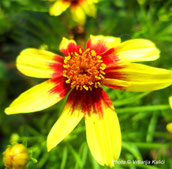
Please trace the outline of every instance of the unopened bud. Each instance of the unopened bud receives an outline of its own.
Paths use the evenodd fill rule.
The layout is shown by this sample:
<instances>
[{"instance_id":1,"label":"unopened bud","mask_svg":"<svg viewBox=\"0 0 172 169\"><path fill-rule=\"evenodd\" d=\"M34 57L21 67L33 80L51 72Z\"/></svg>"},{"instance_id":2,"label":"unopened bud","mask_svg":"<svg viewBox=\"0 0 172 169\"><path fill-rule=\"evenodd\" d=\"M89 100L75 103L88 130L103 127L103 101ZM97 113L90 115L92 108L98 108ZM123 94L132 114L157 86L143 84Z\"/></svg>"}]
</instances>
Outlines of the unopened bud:
<instances>
[{"instance_id":1,"label":"unopened bud","mask_svg":"<svg viewBox=\"0 0 172 169\"><path fill-rule=\"evenodd\" d=\"M144 5L145 4L145 0L137 0L139 4L140 5Z\"/></svg>"},{"instance_id":2,"label":"unopened bud","mask_svg":"<svg viewBox=\"0 0 172 169\"><path fill-rule=\"evenodd\" d=\"M17 144L19 139L19 135L17 133L13 133L10 138L10 142L12 145Z\"/></svg>"},{"instance_id":3,"label":"unopened bud","mask_svg":"<svg viewBox=\"0 0 172 169\"><path fill-rule=\"evenodd\" d=\"M17 144L11 147L7 148L3 154L3 161L5 166L11 169L24 169L24 167L25 167L27 163L29 158L27 149L26 148L26 147L21 144Z\"/></svg>"}]
</instances>

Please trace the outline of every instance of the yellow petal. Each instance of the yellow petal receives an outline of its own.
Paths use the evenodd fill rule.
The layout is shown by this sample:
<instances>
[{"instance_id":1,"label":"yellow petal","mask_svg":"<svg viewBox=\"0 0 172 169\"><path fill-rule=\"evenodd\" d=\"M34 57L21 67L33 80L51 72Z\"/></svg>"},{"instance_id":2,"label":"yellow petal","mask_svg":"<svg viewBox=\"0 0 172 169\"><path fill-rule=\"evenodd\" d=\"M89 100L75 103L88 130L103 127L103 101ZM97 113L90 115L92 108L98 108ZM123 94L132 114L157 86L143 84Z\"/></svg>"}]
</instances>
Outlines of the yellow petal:
<instances>
[{"instance_id":1,"label":"yellow petal","mask_svg":"<svg viewBox=\"0 0 172 169\"><path fill-rule=\"evenodd\" d=\"M98 35L94 36L95 35L90 35L90 38L91 44L96 46L100 45L104 45L108 48L113 48L119 45L121 41L121 39L117 37L109 36Z\"/></svg>"},{"instance_id":2,"label":"yellow petal","mask_svg":"<svg viewBox=\"0 0 172 169\"><path fill-rule=\"evenodd\" d=\"M76 101L77 98L75 98L76 94L75 96L73 92L71 92L71 94L69 96L62 114L55 124L54 125L51 130L48 136L47 141L47 147L49 152L52 148L53 148L59 143L72 131L82 118L83 117L83 113L81 112L81 108L80 104L75 105Z\"/></svg>"},{"instance_id":3,"label":"yellow petal","mask_svg":"<svg viewBox=\"0 0 172 169\"><path fill-rule=\"evenodd\" d=\"M124 88L129 87L130 83L129 85L129 82L122 80L118 79L114 79L106 78L104 79L103 80L103 84L109 86L107 85L111 86L112 84L113 88L115 85L117 90L119 87L119 90L121 86L122 88L126 87Z\"/></svg>"},{"instance_id":4,"label":"yellow petal","mask_svg":"<svg viewBox=\"0 0 172 169\"><path fill-rule=\"evenodd\" d=\"M139 92L149 91L158 90L167 87L172 84L172 71L167 70L159 68L155 68L153 67L140 64L132 63L128 63L125 67L121 68L118 70L113 69L110 71L106 73L105 77L109 79L111 79L111 81L109 81L108 85L104 84L107 86L114 88L116 88L116 84L118 86L119 83L116 83L116 79L123 80L121 81L126 81L128 84L128 86L123 86L121 85L122 88L121 89L123 90ZM118 77L117 75L118 73Z\"/></svg>"},{"instance_id":5,"label":"yellow petal","mask_svg":"<svg viewBox=\"0 0 172 169\"><path fill-rule=\"evenodd\" d=\"M84 25L85 24L86 16L81 6L78 5L71 8L72 17L74 21L81 25Z\"/></svg>"},{"instance_id":6,"label":"yellow petal","mask_svg":"<svg viewBox=\"0 0 172 169\"><path fill-rule=\"evenodd\" d=\"M122 43L120 45L116 50L116 54L119 58L120 60L125 61L133 62L144 61L150 61L155 60L159 58L159 54L160 52L158 48L156 48L155 44L152 42L148 40L144 39L132 39L134 40L129 40Z\"/></svg>"},{"instance_id":7,"label":"yellow petal","mask_svg":"<svg viewBox=\"0 0 172 169\"><path fill-rule=\"evenodd\" d=\"M100 1L98 0L87 0L90 2L94 3L98 3Z\"/></svg>"},{"instance_id":8,"label":"yellow petal","mask_svg":"<svg viewBox=\"0 0 172 169\"><path fill-rule=\"evenodd\" d=\"M118 159L121 151L121 133L117 115L113 107L114 106L107 106L107 102L109 105L109 101L111 104L109 97L108 100L106 95L106 99L101 100L101 105L97 106L95 106L94 111L89 114L86 114L85 118L86 130L86 134L88 145L94 158L95 158L97 162L104 166L105 165L111 167L114 165L113 162ZM102 111L102 115L101 117L99 112L97 112L99 107ZM101 99L104 97L103 95ZM106 93L102 94L105 95L105 94Z\"/></svg>"},{"instance_id":9,"label":"yellow petal","mask_svg":"<svg viewBox=\"0 0 172 169\"><path fill-rule=\"evenodd\" d=\"M95 50L98 55L101 55L102 54L108 50L112 48L113 48L117 47L120 43L121 39L120 41L120 38L115 37L111 36L107 36L99 35L95 36L91 35L87 43L86 48L88 48L92 50Z\"/></svg>"},{"instance_id":10,"label":"yellow petal","mask_svg":"<svg viewBox=\"0 0 172 169\"><path fill-rule=\"evenodd\" d=\"M9 107L5 109L6 114L11 115L9 114L26 113L33 112L42 110L51 106L63 99L70 89L65 83L63 78L56 78L58 79L49 80L35 86L23 93L16 99L13 101Z\"/></svg>"},{"instance_id":11,"label":"yellow petal","mask_svg":"<svg viewBox=\"0 0 172 169\"><path fill-rule=\"evenodd\" d=\"M58 16L59 15L63 13L70 5L70 3L68 2L64 2L60 0L57 1L51 6L49 11L50 15Z\"/></svg>"},{"instance_id":12,"label":"yellow petal","mask_svg":"<svg viewBox=\"0 0 172 169\"><path fill-rule=\"evenodd\" d=\"M74 40L70 40L66 38L63 38L59 46L60 51L63 50L67 49L70 43L71 43L75 45L76 45L76 42Z\"/></svg>"},{"instance_id":13,"label":"yellow petal","mask_svg":"<svg viewBox=\"0 0 172 169\"><path fill-rule=\"evenodd\" d=\"M64 58L58 55L48 51L31 48L29 48L24 50L19 54L19 55L16 62L18 70L20 71L24 74L28 76L40 78L49 78L55 75L56 74L62 75L63 66L63 62Z\"/></svg>"},{"instance_id":14,"label":"yellow petal","mask_svg":"<svg viewBox=\"0 0 172 169\"><path fill-rule=\"evenodd\" d=\"M81 4L82 7L87 15L94 17L96 16L96 11L97 11L95 6L94 3L95 2L87 1L83 1Z\"/></svg>"},{"instance_id":15,"label":"yellow petal","mask_svg":"<svg viewBox=\"0 0 172 169\"><path fill-rule=\"evenodd\" d=\"M169 103L172 110L172 96L170 97L169 98Z\"/></svg>"},{"instance_id":16,"label":"yellow petal","mask_svg":"<svg viewBox=\"0 0 172 169\"><path fill-rule=\"evenodd\" d=\"M86 0L87 2L92 3L98 3L100 1L98 0ZM84 2L84 1L83 0L83 2ZM82 2L81 1L81 3L82 3Z\"/></svg>"},{"instance_id":17,"label":"yellow petal","mask_svg":"<svg viewBox=\"0 0 172 169\"><path fill-rule=\"evenodd\" d=\"M167 131L171 133L172 133L172 122L166 125L166 127Z\"/></svg>"},{"instance_id":18,"label":"yellow petal","mask_svg":"<svg viewBox=\"0 0 172 169\"><path fill-rule=\"evenodd\" d=\"M70 40L66 38L63 38L59 46L60 51L66 56L70 55L69 54L73 52L73 53L77 52L78 53L80 49L80 47L83 52L83 48L82 48L76 44L77 43L73 40Z\"/></svg>"}]
</instances>

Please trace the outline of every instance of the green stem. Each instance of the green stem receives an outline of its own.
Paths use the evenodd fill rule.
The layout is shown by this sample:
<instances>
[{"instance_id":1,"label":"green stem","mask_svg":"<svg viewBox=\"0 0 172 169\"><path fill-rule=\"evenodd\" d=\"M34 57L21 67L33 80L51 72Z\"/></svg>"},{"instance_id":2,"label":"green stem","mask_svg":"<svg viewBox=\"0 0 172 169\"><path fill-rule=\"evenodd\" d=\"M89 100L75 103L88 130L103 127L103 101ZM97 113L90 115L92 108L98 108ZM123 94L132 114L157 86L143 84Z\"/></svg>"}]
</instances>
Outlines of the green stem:
<instances>
[{"instance_id":1,"label":"green stem","mask_svg":"<svg viewBox=\"0 0 172 169\"><path fill-rule=\"evenodd\" d=\"M158 111L166 110L170 109L170 106L168 105L153 105L149 106L143 106L133 107L121 108L117 108L117 112L118 114L127 113L134 113L147 111L146 112L152 111L156 111L160 110Z\"/></svg>"},{"instance_id":2,"label":"green stem","mask_svg":"<svg viewBox=\"0 0 172 169\"><path fill-rule=\"evenodd\" d=\"M130 144L134 144L136 146L140 148L147 149L154 149L167 148L171 148L172 147L172 143L148 143L144 142L146 143L142 142L124 142Z\"/></svg>"}]
</instances>

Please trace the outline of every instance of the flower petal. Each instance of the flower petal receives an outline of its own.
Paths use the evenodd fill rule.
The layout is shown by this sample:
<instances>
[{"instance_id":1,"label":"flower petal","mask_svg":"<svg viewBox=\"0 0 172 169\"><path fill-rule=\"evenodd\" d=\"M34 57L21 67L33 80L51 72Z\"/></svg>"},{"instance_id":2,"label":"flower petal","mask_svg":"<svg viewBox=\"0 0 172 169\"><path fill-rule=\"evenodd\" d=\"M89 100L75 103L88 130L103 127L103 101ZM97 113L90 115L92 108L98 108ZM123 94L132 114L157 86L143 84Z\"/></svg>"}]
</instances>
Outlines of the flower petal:
<instances>
[{"instance_id":1,"label":"flower petal","mask_svg":"<svg viewBox=\"0 0 172 169\"><path fill-rule=\"evenodd\" d=\"M124 88L126 88L130 86L129 82L122 80L118 79L114 79L106 78L103 80L103 85L113 88L113 89L124 90Z\"/></svg>"},{"instance_id":2,"label":"flower petal","mask_svg":"<svg viewBox=\"0 0 172 169\"><path fill-rule=\"evenodd\" d=\"M113 64L117 65L118 64L120 60L116 54L115 52L115 48L112 48L108 50L102 54L101 54L104 65L105 63L106 65L107 66L111 64Z\"/></svg>"},{"instance_id":3,"label":"flower petal","mask_svg":"<svg viewBox=\"0 0 172 169\"><path fill-rule=\"evenodd\" d=\"M116 88L116 86L121 87L121 90L124 90L138 92L150 91L157 90L164 88L172 84L172 71L167 70L159 68L155 68L150 66L139 64L133 63L129 63L124 66L118 69L110 69L110 67L106 70L105 81L104 79L103 84L109 87L117 89ZM118 82L117 80L118 78Z\"/></svg>"},{"instance_id":4,"label":"flower petal","mask_svg":"<svg viewBox=\"0 0 172 169\"><path fill-rule=\"evenodd\" d=\"M66 2L59 0L57 1L51 6L49 11L50 15L51 15L57 16L63 13L70 5L70 3L68 2Z\"/></svg>"},{"instance_id":5,"label":"flower petal","mask_svg":"<svg viewBox=\"0 0 172 169\"><path fill-rule=\"evenodd\" d=\"M101 0L86 0L90 3L97 3ZM83 0L81 0L81 1L82 1Z\"/></svg>"},{"instance_id":6,"label":"flower petal","mask_svg":"<svg viewBox=\"0 0 172 169\"><path fill-rule=\"evenodd\" d=\"M169 98L169 103L172 110L172 96L170 97Z\"/></svg>"},{"instance_id":7,"label":"flower petal","mask_svg":"<svg viewBox=\"0 0 172 169\"><path fill-rule=\"evenodd\" d=\"M172 121L170 124L169 122L166 126L167 131L170 133L172 133Z\"/></svg>"},{"instance_id":8,"label":"flower petal","mask_svg":"<svg viewBox=\"0 0 172 169\"><path fill-rule=\"evenodd\" d=\"M97 54L97 55L101 55L105 53L103 52L107 52L107 50L111 50L109 49L117 47L120 43L120 38L109 36L105 36L99 35L95 36L91 35L87 43L86 48L86 49L90 48L88 49L95 50Z\"/></svg>"},{"instance_id":9,"label":"flower petal","mask_svg":"<svg viewBox=\"0 0 172 169\"><path fill-rule=\"evenodd\" d=\"M33 112L42 110L51 106L55 104L65 97L65 95L69 92L70 88L64 81L64 79L63 77L59 77L59 78L49 80L35 86L23 93L16 99L13 101L9 107L5 109L6 114L11 115L9 114L26 113Z\"/></svg>"},{"instance_id":10,"label":"flower petal","mask_svg":"<svg viewBox=\"0 0 172 169\"><path fill-rule=\"evenodd\" d=\"M57 76L62 75L63 71L63 64L64 58L58 55L48 51L31 48L29 48L22 51L17 58L17 67L19 71L28 76L40 78L49 78Z\"/></svg>"},{"instance_id":11,"label":"flower petal","mask_svg":"<svg viewBox=\"0 0 172 169\"><path fill-rule=\"evenodd\" d=\"M84 25L85 23L86 17L85 13L80 5L75 5L77 6L72 6L71 9L72 17L74 21L81 25Z\"/></svg>"},{"instance_id":12,"label":"flower petal","mask_svg":"<svg viewBox=\"0 0 172 169\"><path fill-rule=\"evenodd\" d=\"M77 96L74 89L70 94L67 101L64 109L62 114L55 124L54 125L51 130L48 136L47 141L47 146L49 152L52 148L53 148L60 142L72 131L82 118L84 114L81 111L81 107L79 103L81 101L75 96Z\"/></svg>"},{"instance_id":13,"label":"flower petal","mask_svg":"<svg viewBox=\"0 0 172 169\"><path fill-rule=\"evenodd\" d=\"M159 49L157 49L154 43L148 40L144 39L132 39L134 40L129 40L122 43L120 45L116 50L116 54L119 58L120 60L125 61L131 62L146 61L150 61L155 60L159 58L159 53L160 53Z\"/></svg>"},{"instance_id":14,"label":"flower petal","mask_svg":"<svg viewBox=\"0 0 172 169\"><path fill-rule=\"evenodd\" d=\"M87 15L94 17L96 16L96 12L97 10L94 4L94 2L90 1L82 1L80 5L81 5Z\"/></svg>"},{"instance_id":15,"label":"flower petal","mask_svg":"<svg viewBox=\"0 0 172 169\"><path fill-rule=\"evenodd\" d=\"M121 150L121 135L120 128L117 115L108 96L107 95L103 90L97 90L97 97L99 97L100 101L99 103L95 102L95 104L91 105L95 108L90 112L85 115L86 132L87 140L90 149L92 154L96 160L96 161L102 165L106 165L112 168L114 160L118 160ZM100 115L100 111L102 111L101 116Z\"/></svg>"},{"instance_id":16,"label":"flower petal","mask_svg":"<svg viewBox=\"0 0 172 169\"><path fill-rule=\"evenodd\" d=\"M82 53L84 50L83 48L76 44L77 43L73 40L70 40L66 38L63 38L61 42L59 47L61 52L66 56L67 56L71 53L75 53L75 52L79 53L81 49Z\"/></svg>"}]
</instances>

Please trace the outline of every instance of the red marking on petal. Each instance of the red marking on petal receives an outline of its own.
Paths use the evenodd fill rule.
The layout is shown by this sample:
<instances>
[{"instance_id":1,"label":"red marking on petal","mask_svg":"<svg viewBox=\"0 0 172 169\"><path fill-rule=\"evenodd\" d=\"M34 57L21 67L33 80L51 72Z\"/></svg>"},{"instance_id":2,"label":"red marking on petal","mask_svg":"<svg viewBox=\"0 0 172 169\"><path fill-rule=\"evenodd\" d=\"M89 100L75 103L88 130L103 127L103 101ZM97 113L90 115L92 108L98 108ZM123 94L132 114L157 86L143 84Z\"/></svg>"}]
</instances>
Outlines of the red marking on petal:
<instances>
[{"instance_id":1,"label":"red marking on petal","mask_svg":"<svg viewBox=\"0 0 172 169\"><path fill-rule=\"evenodd\" d=\"M106 78L111 79L126 80L126 75L124 73L120 72L120 69L123 69L125 66L126 65L112 64L108 66L107 67L105 70L105 80ZM124 90L124 87L116 85L112 85L102 84L104 85L111 88L119 90Z\"/></svg>"},{"instance_id":2,"label":"red marking on petal","mask_svg":"<svg viewBox=\"0 0 172 169\"><path fill-rule=\"evenodd\" d=\"M116 79L124 79L124 75L121 71L120 73L120 69L124 68L126 66L117 64L113 64L109 66L105 69L105 78Z\"/></svg>"},{"instance_id":3,"label":"red marking on petal","mask_svg":"<svg viewBox=\"0 0 172 169\"><path fill-rule=\"evenodd\" d=\"M49 64L50 68L54 70L54 73L52 74L52 78L55 78L63 75L63 69L64 71L63 64L59 63L51 63Z\"/></svg>"},{"instance_id":4,"label":"red marking on petal","mask_svg":"<svg viewBox=\"0 0 172 169\"><path fill-rule=\"evenodd\" d=\"M66 49L61 49L61 52L66 56L68 56L68 50Z\"/></svg>"},{"instance_id":5,"label":"red marking on petal","mask_svg":"<svg viewBox=\"0 0 172 169\"><path fill-rule=\"evenodd\" d=\"M113 89L121 90L125 90L125 88L121 86L113 85L104 85L106 86Z\"/></svg>"},{"instance_id":6,"label":"red marking on petal","mask_svg":"<svg viewBox=\"0 0 172 169\"><path fill-rule=\"evenodd\" d=\"M52 77L53 78L57 77L62 76L64 68L63 69L64 58L62 56L55 54L53 60L57 61L53 63L49 63L49 67L54 70L54 74L53 72Z\"/></svg>"},{"instance_id":7,"label":"red marking on petal","mask_svg":"<svg viewBox=\"0 0 172 169\"><path fill-rule=\"evenodd\" d=\"M55 85L49 92L49 93L54 94L59 94L60 97L64 97L70 90L70 86L67 84L65 82L66 79L62 76L59 77L50 79L50 82L55 84Z\"/></svg>"},{"instance_id":8,"label":"red marking on petal","mask_svg":"<svg viewBox=\"0 0 172 169\"><path fill-rule=\"evenodd\" d=\"M80 47L83 53L84 49L78 45L74 44L76 43L70 42L67 47L66 49L61 49L61 52L66 56L70 55L70 53L75 53L75 52L79 53L79 51Z\"/></svg>"},{"instance_id":9,"label":"red marking on petal","mask_svg":"<svg viewBox=\"0 0 172 169\"><path fill-rule=\"evenodd\" d=\"M63 57L59 55L55 54L54 59L54 60L63 64L64 60L64 57Z\"/></svg>"},{"instance_id":10,"label":"red marking on petal","mask_svg":"<svg viewBox=\"0 0 172 169\"><path fill-rule=\"evenodd\" d=\"M116 64L112 64L107 66L105 70L106 72L107 74L107 72L120 69L125 68L126 65L122 64L120 64L117 62Z\"/></svg>"},{"instance_id":11,"label":"red marking on petal","mask_svg":"<svg viewBox=\"0 0 172 169\"><path fill-rule=\"evenodd\" d=\"M116 54L115 48L112 48L108 49L108 47L106 45L104 40L102 39L103 40L98 40L96 44L92 44L92 42L91 38L90 38L87 43L86 48L90 48L91 50L95 50L96 54L102 56L102 61L103 59L104 64L109 65L109 64L113 64L119 61L119 59Z\"/></svg>"},{"instance_id":12,"label":"red marking on petal","mask_svg":"<svg viewBox=\"0 0 172 169\"><path fill-rule=\"evenodd\" d=\"M73 43L69 43L68 48L68 52L70 53L74 52L72 53L76 52L79 53L79 49L81 48L83 53L84 49L78 45L77 45Z\"/></svg>"},{"instance_id":13,"label":"red marking on petal","mask_svg":"<svg viewBox=\"0 0 172 169\"><path fill-rule=\"evenodd\" d=\"M116 79L121 80L125 80L126 78L125 73L124 75L121 71L120 73L120 69L124 68L126 66L122 65L115 64L108 66L105 70L105 80L106 78L111 79L113 79L111 80ZM111 85L103 84L104 85L111 88L119 90L124 90L124 87L115 85Z\"/></svg>"},{"instance_id":14,"label":"red marking on petal","mask_svg":"<svg viewBox=\"0 0 172 169\"><path fill-rule=\"evenodd\" d=\"M108 48L105 44L103 40L96 41L98 42L96 44L92 44L92 42L91 38L87 41L86 48L87 50L88 48L95 51L97 55L101 55L102 54L108 50Z\"/></svg>"},{"instance_id":15,"label":"red marking on petal","mask_svg":"<svg viewBox=\"0 0 172 169\"><path fill-rule=\"evenodd\" d=\"M115 50L116 49L112 48L108 50L99 56L102 56L102 61L103 59L104 64L108 65L118 63L116 62L120 61L116 54L115 55Z\"/></svg>"},{"instance_id":16,"label":"red marking on petal","mask_svg":"<svg viewBox=\"0 0 172 169\"><path fill-rule=\"evenodd\" d=\"M112 106L112 102L111 101L107 95L105 91L100 88L96 89L92 90L94 91L87 91L83 90L81 91L77 90L73 90L70 94L66 103L72 105L73 112L77 107L81 107L81 112L88 115L91 115L91 113L95 113L99 114L100 118L103 116L103 107L101 106Z\"/></svg>"},{"instance_id":17,"label":"red marking on petal","mask_svg":"<svg viewBox=\"0 0 172 169\"><path fill-rule=\"evenodd\" d=\"M91 38L89 38L86 45L86 49L91 47Z\"/></svg>"},{"instance_id":18,"label":"red marking on petal","mask_svg":"<svg viewBox=\"0 0 172 169\"><path fill-rule=\"evenodd\" d=\"M119 60L115 55L113 56L102 58L104 64L108 65L112 64L116 64Z\"/></svg>"},{"instance_id":19,"label":"red marking on petal","mask_svg":"<svg viewBox=\"0 0 172 169\"><path fill-rule=\"evenodd\" d=\"M100 55L100 56L105 57L109 57L107 56L111 55L115 53L115 49L113 48L111 48L109 49Z\"/></svg>"},{"instance_id":20,"label":"red marking on petal","mask_svg":"<svg viewBox=\"0 0 172 169\"><path fill-rule=\"evenodd\" d=\"M63 0L64 3L69 2L70 2L72 7L75 7L79 5L79 3L81 3L85 1L86 0Z\"/></svg>"},{"instance_id":21,"label":"red marking on petal","mask_svg":"<svg viewBox=\"0 0 172 169\"><path fill-rule=\"evenodd\" d=\"M115 72L108 72L105 76L105 78L114 79L124 79L123 76L124 78L123 74L117 71L113 71Z\"/></svg>"}]
</instances>

